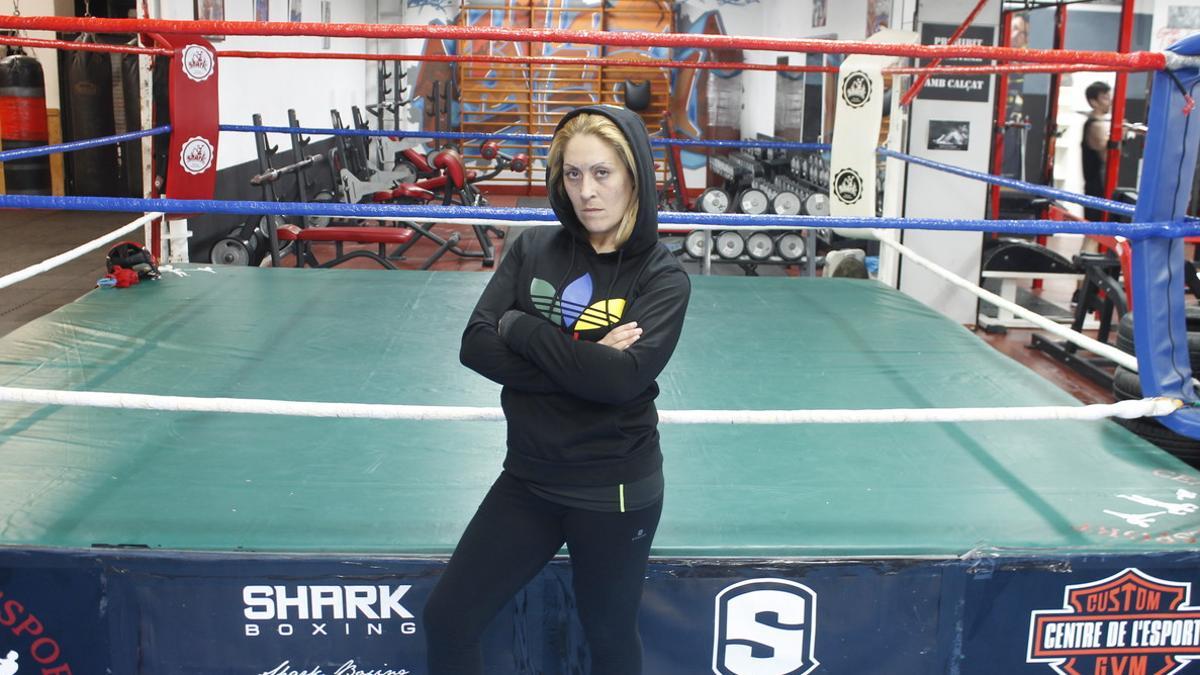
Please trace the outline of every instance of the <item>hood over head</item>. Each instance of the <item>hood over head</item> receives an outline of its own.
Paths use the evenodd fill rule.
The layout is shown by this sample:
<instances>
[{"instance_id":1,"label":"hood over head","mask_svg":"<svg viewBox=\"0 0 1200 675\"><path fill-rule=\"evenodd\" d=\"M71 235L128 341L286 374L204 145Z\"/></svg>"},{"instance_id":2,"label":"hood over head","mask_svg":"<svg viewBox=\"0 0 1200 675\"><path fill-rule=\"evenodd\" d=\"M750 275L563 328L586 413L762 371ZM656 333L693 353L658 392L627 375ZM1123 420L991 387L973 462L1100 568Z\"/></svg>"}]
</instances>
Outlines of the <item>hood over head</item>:
<instances>
[{"instance_id":1,"label":"hood over head","mask_svg":"<svg viewBox=\"0 0 1200 675\"><path fill-rule=\"evenodd\" d=\"M603 116L615 123L630 144L635 162L634 170L637 175L637 187L638 208L635 224L630 237L619 249L629 255L637 255L653 247L658 241L657 204L657 193L653 159L648 132L640 116L626 108L610 105L592 105L576 109L565 114L556 126L556 133L572 118L581 114L594 114ZM550 183L550 172L546 171L548 193L551 206L561 223L577 240L587 244L589 240L586 230L575 214L574 208L565 193L558 193Z\"/></svg>"}]
</instances>

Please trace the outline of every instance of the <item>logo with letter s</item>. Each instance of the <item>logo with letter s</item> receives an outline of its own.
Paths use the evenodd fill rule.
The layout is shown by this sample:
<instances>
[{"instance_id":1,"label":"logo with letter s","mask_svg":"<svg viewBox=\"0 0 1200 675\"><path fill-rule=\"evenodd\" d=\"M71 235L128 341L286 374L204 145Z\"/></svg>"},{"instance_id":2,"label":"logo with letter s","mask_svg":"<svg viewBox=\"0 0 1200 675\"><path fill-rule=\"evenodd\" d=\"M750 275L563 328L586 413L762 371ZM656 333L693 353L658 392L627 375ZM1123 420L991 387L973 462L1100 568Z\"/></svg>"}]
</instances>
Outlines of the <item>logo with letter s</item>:
<instances>
[{"instance_id":1,"label":"logo with letter s","mask_svg":"<svg viewBox=\"0 0 1200 675\"><path fill-rule=\"evenodd\" d=\"M713 672L719 675L806 675L818 667L819 663L814 656L816 605L816 593L804 585L784 579L751 579L728 586L717 595L713 657Z\"/></svg>"}]
</instances>

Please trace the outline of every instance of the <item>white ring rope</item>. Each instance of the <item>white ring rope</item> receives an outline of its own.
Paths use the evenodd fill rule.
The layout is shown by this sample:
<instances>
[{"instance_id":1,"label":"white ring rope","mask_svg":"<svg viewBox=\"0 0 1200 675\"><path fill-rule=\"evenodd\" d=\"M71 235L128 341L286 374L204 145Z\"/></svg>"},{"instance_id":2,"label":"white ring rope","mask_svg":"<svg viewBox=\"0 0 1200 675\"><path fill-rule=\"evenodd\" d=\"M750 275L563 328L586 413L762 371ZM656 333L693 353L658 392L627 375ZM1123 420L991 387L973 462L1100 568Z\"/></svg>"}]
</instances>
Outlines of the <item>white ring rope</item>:
<instances>
[{"instance_id":1,"label":"white ring rope","mask_svg":"<svg viewBox=\"0 0 1200 675\"><path fill-rule=\"evenodd\" d=\"M289 401L257 399L184 397L121 393L64 391L0 387L0 402L169 411L280 415L314 417L457 421L503 421L502 409L491 407L435 406ZM698 410L658 411L663 424L816 424L1060 420L1097 420L1109 417L1132 418L1170 414L1184 405L1179 400L1160 397L1084 406L1043 406L988 408L778 410Z\"/></svg>"},{"instance_id":2,"label":"white ring rope","mask_svg":"<svg viewBox=\"0 0 1200 675\"><path fill-rule=\"evenodd\" d=\"M1165 65L1167 70L1179 70L1187 68L1200 68L1200 57L1184 55L1169 51L1156 52L1163 54L1165 58Z\"/></svg>"},{"instance_id":3,"label":"white ring rope","mask_svg":"<svg viewBox=\"0 0 1200 675\"><path fill-rule=\"evenodd\" d=\"M0 290L71 261L98 248L108 242L143 227L148 223L164 215L163 213L149 213L116 230L85 243L73 249L21 270L0 277Z\"/></svg>"},{"instance_id":4,"label":"white ring rope","mask_svg":"<svg viewBox=\"0 0 1200 675\"><path fill-rule=\"evenodd\" d=\"M521 227L556 226L558 221L532 220L528 221L476 218L420 217L371 217L362 217L361 220L386 222L442 223L464 225L487 225ZM747 231L803 230L828 229L828 226L818 227L811 225L745 225L741 224L732 226L727 224L664 224L660 223L658 227L660 231L675 232L699 230L720 231L728 230Z\"/></svg>"},{"instance_id":5,"label":"white ring rope","mask_svg":"<svg viewBox=\"0 0 1200 675\"><path fill-rule=\"evenodd\" d=\"M933 423L1050 420L1096 420L1112 417L1129 418L1166 416L1184 405L1178 400L1162 397L1083 406L1043 406L980 408L756 410L659 410L659 420L665 424L810 424ZM281 415L309 417L461 421L504 421L503 410L492 407L436 406L189 397L103 392L86 392L0 387L0 402L186 412ZM1112 347L1064 327L969 282L877 232L879 240L954 285L964 289L1090 351L1136 371L1136 358ZM62 264L148 223L163 214L150 213L115 231L51 259L0 278L0 289ZM463 219L446 219L450 222L469 224Z\"/></svg>"},{"instance_id":6,"label":"white ring rope","mask_svg":"<svg viewBox=\"0 0 1200 675\"><path fill-rule=\"evenodd\" d=\"M1136 357L1057 323L986 290L921 256L911 249L883 235L880 230L875 230L876 237L882 243L900 252L905 258L924 267L931 272L954 285L970 292L987 302L1007 310L1035 324L1041 328L1093 353L1107 359L1128 370L1138 372Z\"/></svg>"}]
</instances>

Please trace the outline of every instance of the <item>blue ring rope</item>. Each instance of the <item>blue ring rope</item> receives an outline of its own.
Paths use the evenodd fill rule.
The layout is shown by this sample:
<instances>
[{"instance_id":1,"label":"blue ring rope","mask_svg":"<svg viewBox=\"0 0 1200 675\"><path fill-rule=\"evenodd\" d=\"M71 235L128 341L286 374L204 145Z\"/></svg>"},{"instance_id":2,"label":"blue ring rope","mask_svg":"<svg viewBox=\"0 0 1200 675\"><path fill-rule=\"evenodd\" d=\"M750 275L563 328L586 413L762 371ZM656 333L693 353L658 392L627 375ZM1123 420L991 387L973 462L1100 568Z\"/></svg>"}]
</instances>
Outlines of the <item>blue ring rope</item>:
<instances>
[{"instance_id":1,"label":"blue ring rope","mask_svg":"<svg viewBox=\"0 0 1200 675\"><path fill-rule=\"evenodd\" d=\"M451 132L406 131L361 129L345 129L252 125L223 125L219 127L221 131L233 132L266 133L318 135L413 138L456 140L490 139L529 143L548 143L553 136L540 134ZM828 144L776 141L675 139L651 138L652 145L672 145L690 147L765 148L769 149L827 151L832 147Z\"/></svg>"},{"instance_id":2,"label":"blue ring rope","mask_svg":"<svg viewBox=\"0 0 1200 675\"><path fill-rule=\"evenodd\" d=\"M558 222L551 209L380 204L366 204L158 199L99 197L61 197L30 195L0 195L0 208L52 209L133 212L195 213L239 215L318 216L352 218L392 217L397 218L486 218L500 220ZM815 228L895 228L946 231L983 231L1022 234L1066 233L1119 235L1135 240L1151 238L1200 235L1200 222L1113 223L1080 221L1020 220L897 219L728 214L708 214L689 212L661 212L658 219L660 224L675 225L705 224L734 228L747 225Z\"/></svg>"},{"instance_id":3,"label":"blue ring rope","mask_svg":"<svg viewBox=\"0 0 1200 675\"><path fill-rule=\"evenodd\" d=\"M105 146L152 136L168 133L173 129L169 124L147 130L58 144L11 150L0 152L0 162L12 161Z\"/></svg>"},{"instance_id":4,"label":"blue ring rope","mask_svg":"<svg viewBox=\"0 0 1200 675\"><path fill-rule=\"evenodd\" d=\"M879 154L933 169L1037 195L1057 199L1131 217L1137 207L1133 205L1057 189L967 169L883 148L877 148ZM251 125L220 125L220 131L243 132L321 134L352 136L380 136L449 139L481 139L481 134L464 132L403 132L362 129L330 129L303 127L286 127ZM5 151L0 152L0 162L18 160L99 147L169 133L173 127L165 125L152 129L66 143ZM828 144L771 141L670 139L652 139L653 144L708 147L735 147L827 151L832 147ZM488 134L487 138L525 142L550 140L551 136L532 134Z\"/></svg>"},{"instance_id":5,"label":"blue ring rope","mask_svg":"<svg viewBox=\"0 0 1200 675\"><path fill-rule=\"evenodd\" d=\"M876 150L879 154L915 164L1040 196L1056 199L1126 216L1132 216L1135 209L1134 205L1057 189L1009 178L996 176L918 157L881 147ZM220 131L320 135L381 137L406 137L454 140L492 139L519 142L549 142L552 137L548 135L528 134L485 134L466 132L427 132L360 129L341 129L247 125L220 125ZM656 138L651 141L653 145L672 145L684 147L759 148L800 151L831 151L831 144L776 141L741 140L667 139Z\"/></svg>"},{"instance_id":6,"label":"blue ring rope","mask_svg":"<svg viewBox=\"0 0 1200 675\"><path fill-rule=\"evenodd\" d=\"M1014 188L1031 194L1058 199L1109 212L1132 217L1135 211L1135 205L1115 201L1066 191L967 169L910 155L885 148L879 148L877 153L914 164L997 185Z\"/></svg>"}]
</instances>

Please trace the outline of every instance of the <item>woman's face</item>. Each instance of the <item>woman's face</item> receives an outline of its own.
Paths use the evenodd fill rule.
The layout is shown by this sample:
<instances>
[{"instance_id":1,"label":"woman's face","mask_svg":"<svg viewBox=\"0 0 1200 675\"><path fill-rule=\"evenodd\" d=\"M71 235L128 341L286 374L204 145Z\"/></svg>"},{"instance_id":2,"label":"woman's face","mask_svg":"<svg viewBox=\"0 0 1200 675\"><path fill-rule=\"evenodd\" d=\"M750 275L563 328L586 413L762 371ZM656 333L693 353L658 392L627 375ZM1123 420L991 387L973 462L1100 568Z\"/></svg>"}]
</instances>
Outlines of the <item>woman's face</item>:
<instances>
[{"instance_id":1,"label":"woman's face","mask_svg":"<svg viewBox=\"0 0 1200 675\"><path fill-rule=\"evenodd\" d=\"M591 134L581 134L568 141L563 154L563 183L576 214L588 232L593 245L598 251L615 250L615 237L623 216L633 195L633 182L617 152L599 137Z\"/></svg>"}]
</instances>

